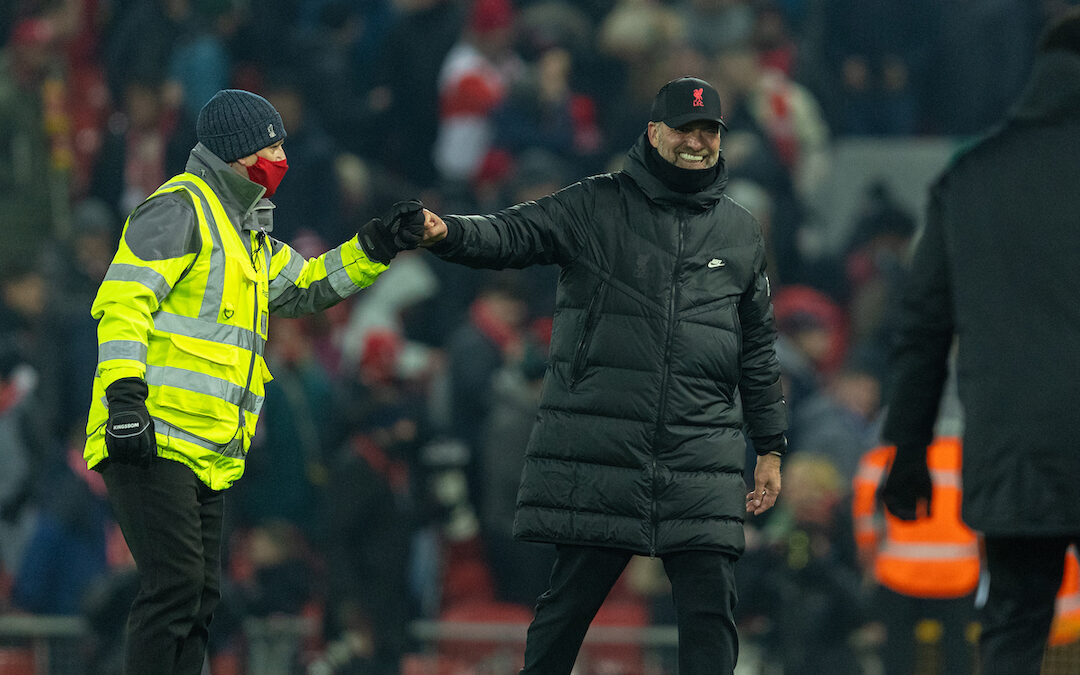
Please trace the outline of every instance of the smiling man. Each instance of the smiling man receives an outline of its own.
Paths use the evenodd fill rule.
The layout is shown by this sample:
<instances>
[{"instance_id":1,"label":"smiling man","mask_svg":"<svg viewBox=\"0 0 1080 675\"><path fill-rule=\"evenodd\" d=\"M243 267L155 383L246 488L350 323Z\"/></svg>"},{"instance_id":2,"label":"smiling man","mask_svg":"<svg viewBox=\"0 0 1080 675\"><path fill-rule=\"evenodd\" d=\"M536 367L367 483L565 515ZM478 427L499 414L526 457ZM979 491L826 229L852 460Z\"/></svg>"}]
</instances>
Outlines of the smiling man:
<instances>
[{"instance_id":1,"label":"smiling man","mask_svg":"<svg viewBox=\"0 0 1080 675\"><path fill-rule=\"evenodd\" d=\"M445 260L487 269L557 263L562 268L540 410L528 446L518 494L514 533L517 539L554 544L557 554L548 589L537 601L535 618L529 628L522 674L556 675L570 674L590 622L633 554L661 557L671 583L679 630L679 672L684 675L733 673L738 650L733 567L744 548L744 514L761 514L774 504L780 490L780 458L785 451L786 411L782 394L762 230L752 216L725 194L727 176L720 152L722 120L719 94L698 78L680 78L665 85L656 96L647 129L630 151L623 171L590 177L546 197L485 216L438 216L426 210L424 245ZM745 492L745 428L758 454L753 491Z\"/></svg>"}]
</instances>

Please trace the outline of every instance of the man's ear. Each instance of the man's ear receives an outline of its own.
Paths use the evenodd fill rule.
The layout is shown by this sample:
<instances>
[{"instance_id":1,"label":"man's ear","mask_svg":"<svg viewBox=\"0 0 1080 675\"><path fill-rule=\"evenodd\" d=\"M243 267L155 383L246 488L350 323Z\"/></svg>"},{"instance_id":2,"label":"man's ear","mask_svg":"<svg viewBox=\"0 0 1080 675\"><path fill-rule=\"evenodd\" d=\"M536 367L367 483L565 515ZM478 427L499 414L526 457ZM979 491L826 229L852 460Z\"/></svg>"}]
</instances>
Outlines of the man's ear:
<instances>
[{"instance_id":1,"label":"man's ear","mask_svg":"<svg viewBox=\"0 0 1080 675\"><path fill-rule=\"evenodd\" d=\"M647 135L650 143L654 148L658 147L658 139L660 132L660 123L651 121L647 125Z\"/></svg>"},{"instance_id":2,"label":"man's ear","mask_svg":"<svg viewBox=\"0 0 1080 675\"><path fill-rule=\"evenodd\" d=\"M257 152L250 155L238 159L235 161L245 167L249 167L254 165L258 159Z\"/></svg>"}]
</instances>

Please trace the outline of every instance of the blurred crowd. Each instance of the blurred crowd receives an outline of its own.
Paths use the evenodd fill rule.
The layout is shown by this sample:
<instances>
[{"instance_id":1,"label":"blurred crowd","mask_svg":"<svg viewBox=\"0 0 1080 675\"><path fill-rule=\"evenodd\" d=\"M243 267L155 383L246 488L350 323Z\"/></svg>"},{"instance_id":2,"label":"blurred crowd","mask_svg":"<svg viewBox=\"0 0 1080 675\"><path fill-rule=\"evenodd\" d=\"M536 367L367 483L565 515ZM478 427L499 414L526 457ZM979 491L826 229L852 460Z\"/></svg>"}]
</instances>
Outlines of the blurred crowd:
<instances>
[{"instance_id":1,"label":"blurred crowd","mask_svg":"<svg viewBox=\"0 0 1080 675\"><path fill-rule=\"evenodd\" d=\"M194 118L218 88L243 88L265 95L284 117L290 172L276 195L275 236L312 256L343 241L398 199L417 197L438 213L484 213L549 193L586 175L615 169L646 123L653 94L665 81L691 73L719 89L729 130L722 139L730 192L766 229L791 428L781 509L750 529L741 612L744 629L769 641L787 672L838 672L858 661L851 638L874 621L854 543L847 495L861 455L876 444L894 296L918 218L885 181L868 181L843 251L812 256L804 244L811 199L823 185L835 140L852 136L970 136L996 122L1020 92L1039 31L1067 0L886 1L842 0L19 0L0 4L0 371L0 602L4 611L84 616L95 634L93 673L113 672L123 612L133 592L130 559L109 514L100 479L81 463L85 418L97 354L90 304L130 210L183 166L194 142ZM444 617L477 600L527 609L546 585L551 551L509 540L517 481L543 375L557 269L481 272L452 266L422 252L403 252L374 286L318 317L272 320L267 358L274 375L245 475L228 494L228 587L213 632L218 659L235 652L245 617L281 614L311 616L320 626L317 656L341 672L397 673L411 619ZM632 573L623 592L654 623L666 617L654 573Z\"/></svg>"}]
</instances>

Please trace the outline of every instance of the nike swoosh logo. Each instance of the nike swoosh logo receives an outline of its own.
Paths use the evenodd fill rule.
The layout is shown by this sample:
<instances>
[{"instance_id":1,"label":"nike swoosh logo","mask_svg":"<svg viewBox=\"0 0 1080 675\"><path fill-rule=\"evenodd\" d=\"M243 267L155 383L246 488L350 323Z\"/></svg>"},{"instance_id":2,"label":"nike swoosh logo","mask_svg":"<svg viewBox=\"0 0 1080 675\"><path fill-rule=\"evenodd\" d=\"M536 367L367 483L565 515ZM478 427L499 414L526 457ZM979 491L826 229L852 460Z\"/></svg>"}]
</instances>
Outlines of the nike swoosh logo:
<instances>
[{"instance_id":1,"label":"nike swoosh logo","mask_svg":"<svg viewBox=\"0 0 1080 675\"><path fill-rule=\"evenodd\" d=\"M708 268L717 268L722 267L726 264L724 260L715 258L706 263Z\"/></svg>"}]
</instances>

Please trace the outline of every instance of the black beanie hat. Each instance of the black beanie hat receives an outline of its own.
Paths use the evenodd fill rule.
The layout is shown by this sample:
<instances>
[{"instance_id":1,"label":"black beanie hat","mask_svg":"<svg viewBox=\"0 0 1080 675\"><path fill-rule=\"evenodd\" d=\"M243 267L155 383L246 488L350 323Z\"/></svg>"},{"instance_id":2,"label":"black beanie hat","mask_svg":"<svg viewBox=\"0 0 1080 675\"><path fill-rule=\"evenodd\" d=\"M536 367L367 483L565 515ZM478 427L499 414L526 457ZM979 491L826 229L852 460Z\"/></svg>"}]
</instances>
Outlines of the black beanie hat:
<instances>
[{"instance_id":1,"label":"black beanie hat","mask_svg":"<svg viewBox=\"0 0 1080 675\"><path fill-rule=\"evenodd\" d=\"M265 98L247 91L235 89L225 89L217 92L200 110L196 124L197 140L225 162L232 162L255 153L264 148L286 138L286 134L280 115Z\"/></svg>"}]
</instances>

